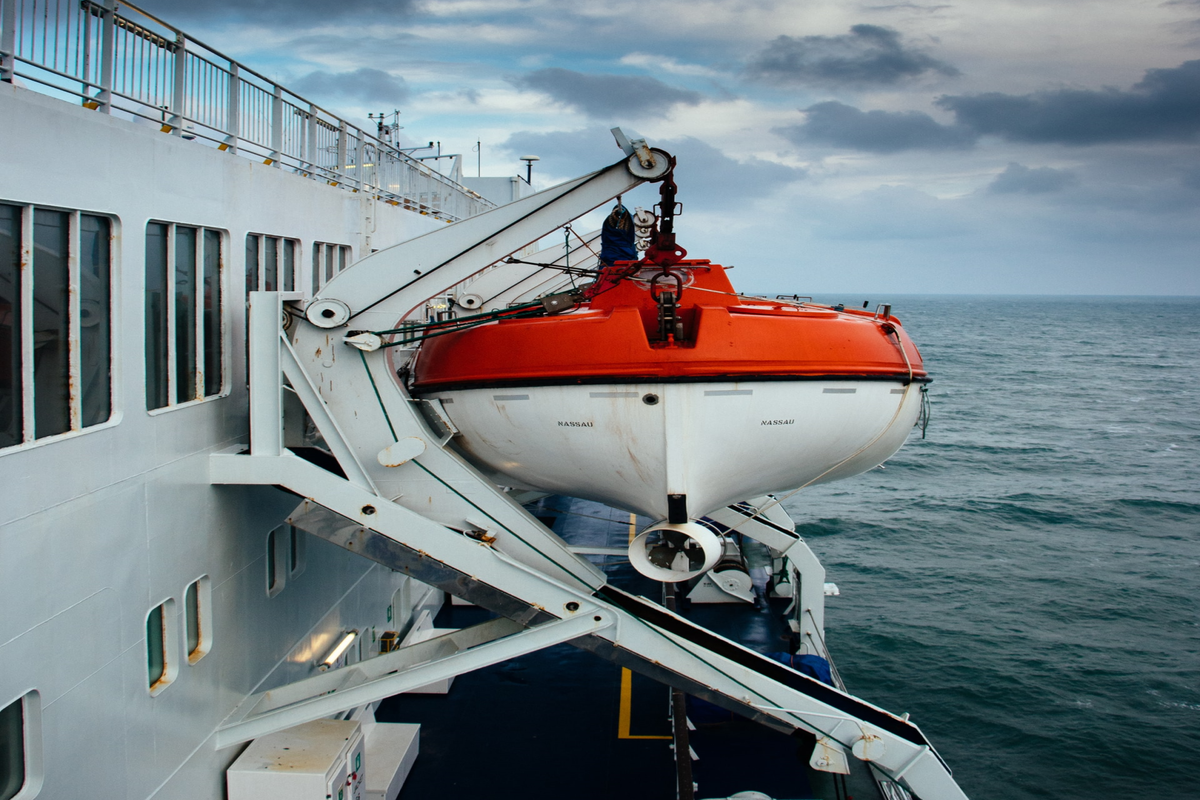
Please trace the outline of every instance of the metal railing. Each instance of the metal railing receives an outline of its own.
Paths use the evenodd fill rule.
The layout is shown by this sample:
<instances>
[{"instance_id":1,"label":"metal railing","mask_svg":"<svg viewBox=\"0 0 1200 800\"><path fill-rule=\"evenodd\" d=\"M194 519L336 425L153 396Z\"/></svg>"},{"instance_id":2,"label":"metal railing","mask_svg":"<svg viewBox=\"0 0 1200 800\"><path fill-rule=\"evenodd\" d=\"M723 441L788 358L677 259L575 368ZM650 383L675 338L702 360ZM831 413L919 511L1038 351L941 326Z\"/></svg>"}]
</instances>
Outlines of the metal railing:
<instances>
[{"instance_id":1,"label":"metal railing","mask_svg":"<svg viewBox=\"0 0 1200 800\"><path fill-rule=\"evenodd\" d=\"M0 0L0 81L24 80L38 91L76 101L99 112L152 122L163 131L354 191L368 192L388 203L447 220L462 219L492 208L494 204L396 148L132 5L112 0Z\"/></svg>"}]
</instances>

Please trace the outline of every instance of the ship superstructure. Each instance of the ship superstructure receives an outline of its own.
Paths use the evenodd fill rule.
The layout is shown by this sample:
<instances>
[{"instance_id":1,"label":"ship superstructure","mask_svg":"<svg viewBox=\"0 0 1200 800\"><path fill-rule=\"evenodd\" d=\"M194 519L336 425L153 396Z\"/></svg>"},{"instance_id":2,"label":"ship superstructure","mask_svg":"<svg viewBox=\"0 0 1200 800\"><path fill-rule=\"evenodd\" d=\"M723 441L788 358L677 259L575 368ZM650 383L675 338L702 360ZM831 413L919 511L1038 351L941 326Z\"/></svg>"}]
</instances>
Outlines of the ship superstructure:
<instances>
[{"instance_id":1,"label":"ship superstructure","mask_svg":"<svg viewBox=\"0 0 1200 800\"><path fill-rule=\"evenodd\" d=\"M666 177L669 155L625 140L623 158L605 169L500 207L371 135L129 5L2 0L0 9L0 466L0 757L2 798L221 798L234 791L225 773L253 739L343 730L320 721L355 722L367 749L334 750L344 769L325 779L353 796L395 788L372 789L353 762L371 748L374 707L381 699L565 641L783 731L819 735L814 768L840 771L852 751L899 793L906 784L928 800L963 796L916 725L705 630L663 607L609 585L604 575L456 450L452 417L436 399L413 397L396 375L413 353L355 338L406 319L433 320L450 300L519 302L557 288L558 270L502 262L578 216L643 182ZM772 547L794 581L795 631L805 651L823 655L823 570L772 498L747 497L708 516ZM495 613L486 623L392 650L382 635L431 618L447 592ZM552 249L528 258L540 266L561 256Z\"/></svg>"}]
</instances>

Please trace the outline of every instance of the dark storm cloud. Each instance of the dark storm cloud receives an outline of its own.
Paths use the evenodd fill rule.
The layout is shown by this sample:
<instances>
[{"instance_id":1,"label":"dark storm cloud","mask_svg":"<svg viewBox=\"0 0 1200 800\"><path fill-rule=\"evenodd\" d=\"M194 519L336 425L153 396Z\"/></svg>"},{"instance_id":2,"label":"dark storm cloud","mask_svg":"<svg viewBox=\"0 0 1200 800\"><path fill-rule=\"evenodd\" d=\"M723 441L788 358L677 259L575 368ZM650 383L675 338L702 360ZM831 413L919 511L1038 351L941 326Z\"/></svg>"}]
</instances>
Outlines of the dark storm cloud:
<instances>
[{"instance_id":1,"label":"dark storm cloud","mask_svg":"<svg viewBox=\"0 0 1200 800\"><path fill-rule=\"evenodd\" d=\"M1144 79L1127 91L1112 89L1095 90L1065 89L1022 95L1012 95L993 92L976 95L940 97L937 104L955 114L958 124L980 134L996 135L1013 141L1083 145L1138 141L1193 140L1200 136L1200 60L1192 60L1176 68L1147 70Z\"/></svg>"},{"instance_id":2,"label":"dark storm cloud","mask_svg":"<svg viewBox=\"0 0 1200 800\"><path fill-rule=\"evenodd\" d=\"M341 0L335 4L324 0L289 0L286 4L275 0L179 0L139 0L137 5L170 23L177 19L201 20L207 23L234 21L270 22L280 27L294 27L354 15L365 20L405 16L416 4L415 0Z\"/></svg>"},{"instance_id":3,"label":"dark storm cloud","mask_svg":"<svg viewBox=\"0 0 1200 800\"><path fill-rule=\"evenodd\" d=\"M955 76L960 73L956 68L902 43L898 32L887 27L860 24L852 27L849 34L837 36L778 37L746 65L745 74L752 78L778 84L847 85L851 86L890 85L928 73Z\"/></svg>"},{"instance_id":4,"label":"dark storm cloud","mask_svg":"<svg viewBox=\"0 0 1200 800\"><path fill-rule=\"evenodd\" d=\"M652 77L608 74L586 74L560 68L546 68L512 79L514 86L543 92L559 102L576 108L589 116L607 118L664 109L675 104L695 105L703 101L703 94L670 86Z\"/></svg>"},{"instance_id":5,"label":"dark storm cloud","mask_svg":"<svg viewBox=\"0 0 1200 800\"><path fill-rule=\"evenodd\" d=\"M804 170L754 158L739 162L714 147L691 136L670 140L650 140L651 145L665 150L678 158L675 177L680 189L680 198L687 207L698 209L729 208L729 203L751 201L767 196L772 190L805 177ZM608 130L597 128L578 131L559 131L547 133L522 132L512 135L501 147L514 155L530 153L539 155L541 168L561 177L574 177L602 167L621 159L622 155ZM636 134L630 128L625 133L633 138Z\"/></svg>"},{"instance_id":6,"label":"dark storm cloud","mask_svg":"<svg viewBox=\"0 0 1200 800\"><path fill-rule=\"evenodd\" d=\"M1014 162L1008 164L1005 170L996 177L988 187L988 192L1002 194L1041 194L1059 191L1077 183L1078 179L1073 172L1048 167L1032 168Z\"/></svg>"},{"instance_id":7,"label":"dark storm cloud","mask_svg":"<svg viewBox=\"0 0 1200 800\"><path fill-rule=\"evenodd\" d=\"M292 83L296 91L306 97L335 100L345 98L364 101L398 104L407 99L410 90L404 80L381 70L369 68L361 68L354 71L339 73L315 71L301 77Z\"/></svg>"},{"instance_id":8,"label":"dark storm cloud","mask_svg":"<svg viewBox=\"0 0 1200 800\"><path fill-rule=\"evenodd\" d=\"M825 145L881 153L920 149L931 150L961 149L972 146L976 137L971 131L955 126L942 125L925 113L913 111L893 112L874 110L865 112L857 108L834 101L826 101L804 109L807 118L803 124L773 129L777 133L798 145Z\"/></svg>"}]
</instances>

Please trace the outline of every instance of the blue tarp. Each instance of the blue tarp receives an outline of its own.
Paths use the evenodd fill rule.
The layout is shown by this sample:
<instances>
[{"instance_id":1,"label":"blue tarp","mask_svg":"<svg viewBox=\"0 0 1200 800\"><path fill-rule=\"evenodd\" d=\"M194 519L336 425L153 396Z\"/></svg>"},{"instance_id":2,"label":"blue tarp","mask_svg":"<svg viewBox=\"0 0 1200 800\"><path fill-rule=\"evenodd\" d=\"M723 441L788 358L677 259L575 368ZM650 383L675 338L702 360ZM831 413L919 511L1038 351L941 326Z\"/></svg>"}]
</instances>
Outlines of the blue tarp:
<instances>
[{"instance_id":1,"label":"blue tarp","mask_svg":"<svg viewBox=\"0 0 1200 800\"><path fill-rule=\"evenodd\" d=\"M792 668L803 674L821 681L827 685L834 686L828 661L820 656L804 654L791 655L785 652L775 652L765 654L771 658Z\"/></svg>"}]
</instances>

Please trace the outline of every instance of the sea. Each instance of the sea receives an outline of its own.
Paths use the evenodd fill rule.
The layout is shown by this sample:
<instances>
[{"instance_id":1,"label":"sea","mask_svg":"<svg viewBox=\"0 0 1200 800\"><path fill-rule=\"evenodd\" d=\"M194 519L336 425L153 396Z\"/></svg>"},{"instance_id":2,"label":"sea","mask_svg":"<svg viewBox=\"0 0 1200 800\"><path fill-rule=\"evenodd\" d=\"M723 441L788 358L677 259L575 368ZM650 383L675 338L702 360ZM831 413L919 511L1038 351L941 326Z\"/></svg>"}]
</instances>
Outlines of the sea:
<instances>
[{"instance_id":1,"label":"sea","mask_svg":"<svg viewBox=\"0 0 1200 800\"><path fill-rule=\"evenodd\" d=\"M827 638L848 690L894 713L908 712L941 754L970 798L995 799L1200 798L1200 298L1141 297L911 296L889 299L932 374L930 424L882 467L841 482L807 488L784 502L842 594L828 601ZM846 296L819 299L862 306L863 298Z\"/></svg>"}]
</instances>

